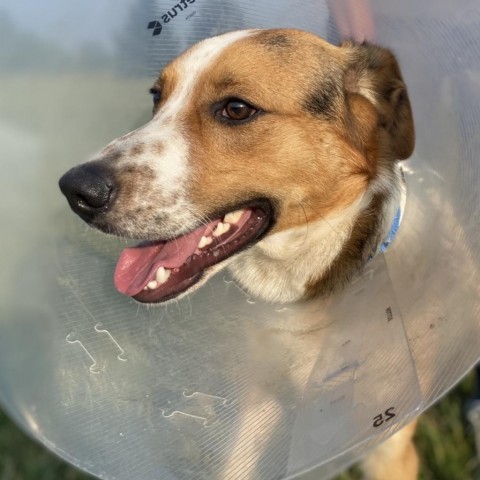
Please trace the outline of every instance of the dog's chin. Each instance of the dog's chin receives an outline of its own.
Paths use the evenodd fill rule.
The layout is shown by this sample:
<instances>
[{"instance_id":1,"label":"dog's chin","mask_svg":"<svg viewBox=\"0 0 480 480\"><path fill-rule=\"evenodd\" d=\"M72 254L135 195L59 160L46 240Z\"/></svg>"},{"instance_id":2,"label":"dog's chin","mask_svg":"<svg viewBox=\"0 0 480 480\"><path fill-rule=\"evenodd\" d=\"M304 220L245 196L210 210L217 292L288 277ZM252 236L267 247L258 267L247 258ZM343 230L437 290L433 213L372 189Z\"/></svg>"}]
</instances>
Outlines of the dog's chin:
<instances>
[{"instance_id":1,"label":"dog's chin","mask_svg":"<svg viewBox=\"0 0 480 480\"><path fill-rule=\"evenodd\" d=\"M255 200L257 201L237 205L210 216L213 220L201 225L189 232L169 241L162 240L143 242L137 246L125 249L120 256L114 275L114 282L118 291L142 303L155 304L179 298L195 290L215 273L225 267L234 256L260 241L274 224L274 211L269 200Z\"/></svg>"}]
</instances>

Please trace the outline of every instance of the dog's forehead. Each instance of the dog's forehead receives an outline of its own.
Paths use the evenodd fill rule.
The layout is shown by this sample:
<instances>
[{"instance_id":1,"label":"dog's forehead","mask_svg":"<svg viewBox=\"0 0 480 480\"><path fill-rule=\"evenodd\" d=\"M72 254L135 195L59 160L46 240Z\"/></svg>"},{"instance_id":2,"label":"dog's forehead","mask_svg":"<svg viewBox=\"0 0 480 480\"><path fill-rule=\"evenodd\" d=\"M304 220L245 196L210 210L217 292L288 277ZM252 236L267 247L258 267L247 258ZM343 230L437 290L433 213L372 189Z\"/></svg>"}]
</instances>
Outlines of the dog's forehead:
<instances>
[{"instance_id":1,"label":"dog's forehead","mask_svg":"<svg viewBox=\"0 0 480 480\"><path fill-rule=\"evenodd\" d=\"M341 79L344 62L344 55L341 48L334 46L317 36L303 31L287 29L257 30L256 29L232 32L207 39L193 46L167 66L157 82L157 86L163 93L164 101L154 121L171 123L185 117L185 111L196 111L199 105L207 106L210 102L220 101L228 96L242 98L267 110L293 114L306 99L317 92L332 91L332 87L326 90L325 85L337 84Z\"/></svg>"},{"instance_id":2,"label":"dog's forehead","mask_svg":"<svg viewBox=\"0 0 480 480\"><path fill-rule=\"evenodd\" d=\"M222 35L204 40L192 47L166 67L159 81L163 85L170 85L169 90L183 86L187 83L191 86L202 77L212 80L217 80L228 72L234 75L248 73L259 74L263 72L269 74L271 69L287 71L292 75L292 69L303 67L303 75L308 70L318 70L318 66L323 63L327 64L339 56L339 49L313 34L301 31L288 29L256 30L252 29L227 33Z\"/></svg>"},{"instance_id":3,"label":"dog's forehead","mask_svg":"<svg viewBox=\"0 0 480 480\"><path fill-rule=\"evenodd\" d=\"M196 44L166 66L157 82L162 86L166 85L185 88L187 83L190 87L199 76L202 73L208 69L215 61L228 47L253 34L255 30L241 30L206 39Z\"/></svg>"}]
</instances>

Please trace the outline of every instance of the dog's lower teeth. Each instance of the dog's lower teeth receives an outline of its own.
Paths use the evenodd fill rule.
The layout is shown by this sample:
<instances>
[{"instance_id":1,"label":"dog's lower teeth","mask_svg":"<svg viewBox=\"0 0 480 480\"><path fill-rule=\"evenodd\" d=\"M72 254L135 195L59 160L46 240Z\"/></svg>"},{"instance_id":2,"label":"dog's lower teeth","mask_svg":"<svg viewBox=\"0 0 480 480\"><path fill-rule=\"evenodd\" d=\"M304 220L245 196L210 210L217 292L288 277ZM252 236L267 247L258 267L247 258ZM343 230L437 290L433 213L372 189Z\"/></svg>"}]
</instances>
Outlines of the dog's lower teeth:
<instances>
[{"instance_id":1,"label":"dog's lower teeth","mask_svg":"<svg viewBox=\"0 0 480 480\"><path fill-rule=\"evenodd\" d=\"M220 222L217 226L213 234L214 237L218 237L229 231L231 225L228 223L224 223Z\"/></svg>"},{"instance_id":2,"label":"dog's lower teeth","mask_svg":"<svg viewBox=\"0 0 480 480\"><path fill-rule=\"evenodd\" d=\"M155 278L156 279L151 280L144 288L143 290L154 290L167 281L171 274L171 270L170 269L166 269L163 267L158 267L160 268L156 271Z\"/></svg>"},{"instance_id":3,"label":"dog's lower teeth","mask_svg":"<svg viewBox=\"0 0 480 480\"><path fill-rule=\"evenodd\" d=\"M231 224L235 224L239 221L243 214L245 210L236 210L238 211L231 212L224 216L224 222Z\"/></svg>"},{"instance_id":4,"label":"dog's lower teeth","mask_svg":"<svg viewBox=\"0 0 480 480\"><path fill-rule=\"evenodd\" d=\"M199 249L194 252L198 255L202 255L201 249L202 249L213 243L215 237L219 237L228 232L233 224L237 223L241 218L245 211L246 210L239 210L226 214L223 222L219 222L213 232L210 236L202 236L198 244L197 249ZM143 289L145 291L156 289L167 282L173 270L160 266L155 273L155 277L150 281L147 284ZM212 256L216 257L219 255L220 251L214 251ZM174 268L173 272L178 272L179 268Z\"/></svg>"},{"instance_id":5,"label":"dog's lower teeth","mask_svg":"<svg viewBox=\"0 0 480 480\"><path fill-rule=\"evenodd\" d=\"M157 270L155 278L157 285L157 286L165 283L168 279L170 277L171 271L170 269L166 269L163 267L161 267Z\"/></svg>"}]
</instances>

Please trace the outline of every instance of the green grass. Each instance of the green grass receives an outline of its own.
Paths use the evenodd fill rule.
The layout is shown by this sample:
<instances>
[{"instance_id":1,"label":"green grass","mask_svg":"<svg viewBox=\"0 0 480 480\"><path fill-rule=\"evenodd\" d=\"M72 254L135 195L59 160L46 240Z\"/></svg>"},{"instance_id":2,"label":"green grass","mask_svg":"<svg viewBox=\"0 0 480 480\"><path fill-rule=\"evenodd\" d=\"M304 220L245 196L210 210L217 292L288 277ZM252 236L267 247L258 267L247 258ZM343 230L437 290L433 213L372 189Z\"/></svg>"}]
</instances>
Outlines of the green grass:
<instances>
[{"instance_id":1,"label":"green grass","mask_svg":"<svg viewBox=\"0 0 480 480\"><path fill-rule=\"evenodd\" d=\"M0 480L92 480L92 477L82 473L51 454L43 447L32 440L13 424L13 423L4 413L0 411Z\"/></svg>"},{"instance_id":2,"label":"green grass","mask_svg":"<svg viewBox=\"0 0 480 480\"><path fill-rule=\"evenodd\" d=\"M416 442L421 458L422 467L420 480L479 480L478 465L475 455L473 435L469 428L465 425L462 414L464 406L473 391L473 376L469 376L453 391L426 414L422 416L417 432ZM20 431L4 414L0 412L0 480L87 480L92 478L82 473L55 457ZM356 480L360 478L358 470L352 469L340 476L337 480Z\"/></svg>"},{"instance_id":3,"label":"green grass","mask_svg":"<svg viewBox=\"0 0 480 480\"><path fill-rule=\"evenodd\" d=\"M422 460L421 480L480 480L480 473L478 469L478 461L475 456L473 430L462 421L463 409L470 396L473 389L473 374L464 380L452 393L441 401L422 418L418 428L416 441Z\"/></svg>"}]
</instances>

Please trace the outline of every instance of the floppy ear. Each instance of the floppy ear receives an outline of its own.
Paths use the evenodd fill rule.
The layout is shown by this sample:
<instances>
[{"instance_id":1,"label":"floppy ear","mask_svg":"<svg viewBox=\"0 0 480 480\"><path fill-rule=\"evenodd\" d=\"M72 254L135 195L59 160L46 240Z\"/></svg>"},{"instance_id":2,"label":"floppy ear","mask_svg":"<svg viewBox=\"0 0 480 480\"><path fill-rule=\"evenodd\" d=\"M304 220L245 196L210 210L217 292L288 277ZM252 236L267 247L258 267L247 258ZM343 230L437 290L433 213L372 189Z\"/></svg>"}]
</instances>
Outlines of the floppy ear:
<instances>
[{"instance_id":1,"label":"floppy ear","mask_svg":"<svg viewBox=\"0 0 480 480\"><path fill-rule=\"evenodd\" d=\"M379 129L386 141L382 148L388 148L394 158L403 160L409 157L413 152L415 140L414 127L411 108L406 88L402 78L399 66L394 56L389 50L369 43L357 44L348 40L340 46L348 50L349 64L345 76L345 85L347 104L355 126L357 140L364 141L374 130Z\"/></svg>"}]
</instances>

